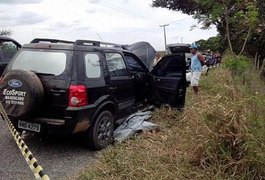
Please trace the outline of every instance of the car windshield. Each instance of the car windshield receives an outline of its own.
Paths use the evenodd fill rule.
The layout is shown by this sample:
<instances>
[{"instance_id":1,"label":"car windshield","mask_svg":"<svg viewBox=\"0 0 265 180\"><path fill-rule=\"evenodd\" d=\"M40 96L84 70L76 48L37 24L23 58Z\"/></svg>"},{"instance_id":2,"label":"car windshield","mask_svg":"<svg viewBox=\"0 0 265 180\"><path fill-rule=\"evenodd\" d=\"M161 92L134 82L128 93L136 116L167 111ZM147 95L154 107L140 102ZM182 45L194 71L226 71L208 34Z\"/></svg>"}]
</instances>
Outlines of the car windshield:
<instances>
[{"instance_id":1,"label":"car windshield","mask_svg":"<svg viewBox=\"0 0 265 180\"><path fill-rule=\"evenodd\" d=\"M20 69L25 70L29 70L37 73L48 74L52 74L56 76L57 76L63 73L66 67L66 57L67 59L66 53L62 52L48 51L37 51L23 50L16 56L11 66L12 71L13 70Z\"/></svg>"}]
</instances>

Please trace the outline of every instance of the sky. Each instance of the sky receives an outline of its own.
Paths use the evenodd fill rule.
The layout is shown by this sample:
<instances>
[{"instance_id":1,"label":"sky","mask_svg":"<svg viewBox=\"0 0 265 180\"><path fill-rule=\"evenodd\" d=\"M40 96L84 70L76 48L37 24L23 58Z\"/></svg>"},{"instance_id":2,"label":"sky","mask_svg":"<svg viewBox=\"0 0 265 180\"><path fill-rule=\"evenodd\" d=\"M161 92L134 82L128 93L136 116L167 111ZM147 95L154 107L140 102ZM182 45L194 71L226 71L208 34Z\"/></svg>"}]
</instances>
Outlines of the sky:
<instances>
[{"instance_id":1,"label":"sky","mask_svg":"<svg viewBox=\"0 0 265 180\"><path fill-rule=\"evenodd\" d=\"M156 50L164 50L164 38L163 29L159 25L170 24L166 28L167 42L168 44L181 42L190 43L200 39L206 39L217 34L216 27L209 30L202 30L198 28L190 31L192 25L197 25L197 21L190 16L174 11L162 8L155 8L151 7L152 0L0 0L0 29L7 29L12 30L12 37L22 44L28 43L35 38L51 38L69 40L73 41L77 39L85 39L109 42L121 44L131 44L140 41L146 41L153 45Z\"/></svg>"}]
</instances>

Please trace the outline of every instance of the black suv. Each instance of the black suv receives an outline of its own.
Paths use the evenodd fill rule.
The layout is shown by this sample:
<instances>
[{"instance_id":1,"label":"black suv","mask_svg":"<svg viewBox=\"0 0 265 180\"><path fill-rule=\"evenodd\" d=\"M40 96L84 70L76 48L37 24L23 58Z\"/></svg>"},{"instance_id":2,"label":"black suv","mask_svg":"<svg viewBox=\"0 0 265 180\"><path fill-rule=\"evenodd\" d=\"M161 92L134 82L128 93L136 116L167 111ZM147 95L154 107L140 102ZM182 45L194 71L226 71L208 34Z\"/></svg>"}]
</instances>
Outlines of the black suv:
<instances>
[{"instance_id":1,"label":"black suv","mask_svg":"<svg viewBox=\"0 0 265 180\"><path fill-rule=\"evenodd\" d=\"M11 38L4 36L0 36L0 75L2 74L7 65L11 59L15 54L21 47L21 46L18 42Z\"/></svg>"},{"instance_id":2,"label":"black suv","mask_svg":"<svg viewBox=\"0 0 265 180\"><path fill-rule=\"evenodd\" d=\"M41 133L64 134L83 133L88 145L94 149L98 150L104 148L113 141L113 134L115 121L119 115L125 112L130 112L135 106L147 101L151 103L159 105L164 104L169 104L174 107L182 108L185 102L186 86L185 57L181 55L172 55L166 56L155 66L151 72L148 69L138 56L124 47L103 47L104 43L86 40L78 40L74 42L51 39L35 39L29 44L24 45L9 64L4 73L1 80L0 95L1 101L10 118L18 130L27 130Z\"/></svg>"}]
</instances>

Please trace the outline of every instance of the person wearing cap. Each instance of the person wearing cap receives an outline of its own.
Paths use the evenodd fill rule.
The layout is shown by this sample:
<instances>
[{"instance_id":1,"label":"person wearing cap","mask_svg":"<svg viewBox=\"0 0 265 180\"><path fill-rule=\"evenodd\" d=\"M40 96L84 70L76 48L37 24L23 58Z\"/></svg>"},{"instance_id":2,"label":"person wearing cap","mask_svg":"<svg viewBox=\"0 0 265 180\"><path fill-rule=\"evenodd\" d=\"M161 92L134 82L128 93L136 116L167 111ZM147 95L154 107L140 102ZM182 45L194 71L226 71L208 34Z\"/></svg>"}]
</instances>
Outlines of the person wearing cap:
<instances>
[{"instance_id":1,"label":"person wearing cap","mask_svg":"<svg viewBox=\"0 0 265 180\"><path fill-rule=\"evenodd\" d=\"M198 47L195 43L191 43L193 44L190 46L191 55L192 53L191 60L191 85L193 89L194 93L194 94L198 94L199 88L198 89L199 82L202 72L203 67L206 63L205 59L202 54L201 55L198 51Z\"/></svg>"},{"instance_id":2,"label":"person wearing cap","mask_svg":"<svg viewBox=\"0 0 265 180\"><path fill-rule=\"evenodd\" d=\"M213 53L209 48L207 51L207 54L205 58L207 67L210 67L214 65L214 57Z\"/></svg>"}]
</instances>

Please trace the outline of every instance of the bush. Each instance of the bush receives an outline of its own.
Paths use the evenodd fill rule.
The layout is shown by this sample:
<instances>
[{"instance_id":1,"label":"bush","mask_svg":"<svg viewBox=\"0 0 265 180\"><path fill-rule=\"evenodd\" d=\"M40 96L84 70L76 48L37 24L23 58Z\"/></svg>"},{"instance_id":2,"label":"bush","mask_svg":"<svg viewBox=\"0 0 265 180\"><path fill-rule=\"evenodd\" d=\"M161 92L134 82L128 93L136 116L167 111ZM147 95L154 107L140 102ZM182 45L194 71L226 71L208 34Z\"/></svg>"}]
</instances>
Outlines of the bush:
<instances>
[{"instance_id":1,"label":"bush","mask_svg":"<svg viewBox=\"0 0 265 180\"><path fill-rule=\"evenodd\" d=\"M242 75L251 65L251 61L248 57L244 56L236 56L238 57L229 58L229 59L225 61L225 67L227 67L232 73L232 75Z\"/></svg>"},{"instance_id":2,"label":"bush","mask_svg":"<svg viewBox=\"0 0 265 180\"><path fill-rule=\"evenodd\" d=\"M199 145L199 150L194 146L190 146L190 149L197 149L191 152L191 162L199 167L198 174L205 179L210 175L216 179L261 179L265 177L265 120L265 94L264 90L265 86L255 73L248 74L248 78L244 86L239 82L240 78L236 78L232 80L229 72L225 70L220 69L214 71L211 76L207 77L207 80L202 83L203 89L207 89L207 92L211 94L209 100L204 96L205 99L196 104L193 108L189 109L185 112L186 119L191 119L190 115L196 112L200 114L195 126L197 132L190 136L196 136ZM192 122L186 122L189 124Z\"/></svg>"},{"instance_id":3,"label":"bush","mask_svg":"<svg viewBox=\"0 0 265 180\"><path fill-rule=\"evenodd\" d=\"M264 159L264 145L262 141L263 139L259 134L265 130L265 123L256 119L251 119L248 114L252 114L250 107L246 106L254 99L243 98L239 96L231 101L225 98L222 100L212 99L209 104L213 103L208 108L206 113L205 111L204 120L209 133L204 138L201 156L198 163L203 170L213 172L213 174L218 174L223 178L248 179L259 179L265 176L264 166L265 165L262 159Z\"/></svg>"}]
</instances>

